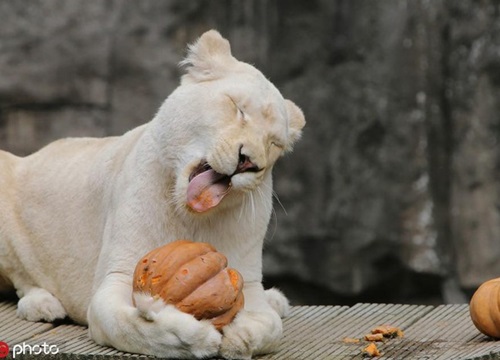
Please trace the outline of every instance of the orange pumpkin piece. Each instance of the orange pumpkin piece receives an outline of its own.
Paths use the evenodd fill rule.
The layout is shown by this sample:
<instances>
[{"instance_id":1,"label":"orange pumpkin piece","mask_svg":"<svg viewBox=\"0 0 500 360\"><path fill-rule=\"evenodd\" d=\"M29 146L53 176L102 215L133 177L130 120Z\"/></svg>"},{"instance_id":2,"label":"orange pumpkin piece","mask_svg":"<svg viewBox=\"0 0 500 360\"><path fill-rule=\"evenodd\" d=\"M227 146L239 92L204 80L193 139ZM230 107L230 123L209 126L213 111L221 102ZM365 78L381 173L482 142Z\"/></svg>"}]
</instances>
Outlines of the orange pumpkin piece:
<instances>
[{"instance_id":1,"label":"orange pumpkin piece","mask_svg":"<svg viewBox=\"0 0 500 360\"><path fill-rule=\"evenodd\" d=\"M488 336L495 338L500 339L500 278L496 278L484 282L476 291L471 299L469 308L472 321L479 331Z\"/></svg>"},{"instance_id":2,"label":"orange pumpkin piece","mask_svg":"<svg viewBox=\"0 0 500 360\"><path fill-rule=\"evenodd\" d=\"M343 342L347 344L356 344L360 342L360 339L358 338L354 338L346 337L342 339Z\"/></svg>"},{"instance_id":3,"label":"orange pumpkin piece","mask_svg":"<svg viewBox=\"0 0 500 360\"><path fill-rule=\"evenodd\" d=\"M363 349L363 354L365 354L371 357L376 357L381 355L381 354L376 345L374 344L376 343L371 342L370 344Z\"/></svg>"},{"instance_id":4,"label":"orange pumpkin piece","mask_svg":"<svg viewBox=\"0 0 500 360\"><path fill-rule=\"evenodd\" d=\"M364 336L364 340L372 342L380 341L384 341L385 339L383 334L381 333L377 333L373 334L368 334Z\"/></svg>"},{"instance_id":5,"label":"orange pumpkin piece","mask_svg":"<svg viewBox=\"0 0 500 360\"><path fill-rule=\"evenodd\" d=\"M187 240L178 240L153 250L144 256L136 265L133 280L133 291L148 293L153 296L160 296L166 304L173 305L182 311L191 314L199 320L208 318L218 330L231 322L239 310L244 307L243 286L243 279L236 269L227 268L227 258L208 243L198 243Z\"/></svg>"},{"instance_id":6,"label":"orange pumpkin piece","mask_svg":"<svg viewBox=\"0 0 500 360\"><path fill-rule=\"evenodd\" d=\"M402 330L397 327L396 327L389 325L380 325L382 326L378 326L371 330L371 334L377 335L380 334L384 337L389 338L404 337L404 334Z\"/></svg>"}]
</instances>

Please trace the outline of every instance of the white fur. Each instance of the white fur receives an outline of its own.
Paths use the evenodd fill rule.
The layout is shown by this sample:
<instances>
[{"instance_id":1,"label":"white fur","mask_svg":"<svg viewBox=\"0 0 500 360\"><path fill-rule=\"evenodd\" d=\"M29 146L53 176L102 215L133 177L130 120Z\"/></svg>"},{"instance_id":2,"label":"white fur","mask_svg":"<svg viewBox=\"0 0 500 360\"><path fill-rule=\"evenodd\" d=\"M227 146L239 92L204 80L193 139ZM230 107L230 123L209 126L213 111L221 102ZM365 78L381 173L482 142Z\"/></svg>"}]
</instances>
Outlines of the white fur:
<instances>
[{"instance_id":1,"label":"white fur","mask_svg":"<svg viewBox=\"0 0 500 360\"><path fill-rule=\"evenodd\" d=\"M270 306L277 312L280 317L285 317L289 315L290 309L290 305L288 300L282 292L274 288L265 291L266 299Z\"/></svg>"},{"instance_id":2,"label":"white fur","mask_svg":"<svg viewBox=\"0 0 500 360\"><path fill-rule=\"evenodd\" d=\"M121 350L167 357L200 358L220 354L228 358L248 358L255 354L273 350L282 335L281 317L288 309L286 298L275 290L264 292L262 285L262 246L272 208L272 168L276 160L297 141L305 122L301 111L291 102L282 98L281 94L258 70L232 57L228 42L215 31L208 31L191 48L183 64L189 67L180 85L164 103L152 121L121 136L98 139L85 138L58 140L25 159L0 151L0 289L12 287L19 293L18 315L24 319L50 321L67 315L79 323L88 324L91 336L98 343L113 346ZM145 294L134 294L136 306L132 303L132 276L137 260L149 250L179 238L211 243L228 257L229 265L239 270L244 279L245 309L220 333L207 321L201 321ZM186 197L189 175L204 159L219 173L234 174L241 150L262 170L258 172L246 172L232 176L232 189L219 205L203 213L196 213L188 209Z\"/></svg>"},{"instance_id":3,"label":"white fur","mask_svg":"<svg viewBox=\"0 0 500 360\"><path fill-rule=\"evenodd\" d=\"M43 320L48 322L63 318L67 315L62 305L57 298L45 290L40 288L30 288L18 302L17 311L17 316L30 321L38 321Z\"/></svg>"}]
</instances>

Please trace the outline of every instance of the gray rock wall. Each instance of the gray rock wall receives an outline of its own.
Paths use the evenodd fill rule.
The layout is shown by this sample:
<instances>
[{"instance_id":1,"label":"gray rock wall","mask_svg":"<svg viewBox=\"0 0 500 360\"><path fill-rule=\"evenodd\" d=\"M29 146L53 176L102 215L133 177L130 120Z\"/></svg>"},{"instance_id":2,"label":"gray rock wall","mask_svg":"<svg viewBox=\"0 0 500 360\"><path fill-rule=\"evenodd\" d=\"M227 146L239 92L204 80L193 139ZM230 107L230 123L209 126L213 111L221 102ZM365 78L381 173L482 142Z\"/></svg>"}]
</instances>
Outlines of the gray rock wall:
<instances>
[{"instance_id":1,"label":"gray rock wall","mask_svg":"<svg viewBox=\"0 0 500 360\"><path fill-rule=\"evenodd\" d=\"M29 154L50 141L64 136L102 136L119 134L151 119L163 99L177 86L180 73L178 65L187 44L209 28L217 28L231 41L234 55L257 66L291 99L303 108L308 122L302 142L276 167L275 184L281 206L277 201L265 251L266 277L289 288L296 301L322 302L326 300L304 295L313 288L349 297L380 290L384 301L408 300L433 288L440 301L465 301L464 290L471 290L486 279L500 275L500 6L497 1L448 0L326 1L242 0L205 1L47 0L30 1L2 0L0 9L0 147L21 155Z\"/></svg>"}]
</instances>

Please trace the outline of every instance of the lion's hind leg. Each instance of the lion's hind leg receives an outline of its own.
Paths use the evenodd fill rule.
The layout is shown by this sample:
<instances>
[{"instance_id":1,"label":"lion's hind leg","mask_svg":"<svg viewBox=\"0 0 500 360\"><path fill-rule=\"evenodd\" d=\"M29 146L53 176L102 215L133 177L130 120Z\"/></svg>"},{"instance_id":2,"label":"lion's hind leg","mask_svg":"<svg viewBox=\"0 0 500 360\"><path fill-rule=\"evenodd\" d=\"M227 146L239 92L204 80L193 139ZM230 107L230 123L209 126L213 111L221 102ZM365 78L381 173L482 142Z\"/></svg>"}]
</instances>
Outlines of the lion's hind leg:
<instances>
[{"instance_id":1,"label":"lion's hind leg","mask_svg":"<svg viewBox=\"0 0 500 360\"><path fill-rule=\"evenodd\" d=\"M17 316L28 321L42 321L51 322L57 319L61 319L66 317L66 311L58 299L53 295L44 289L36 287L30 287L22 291L18 291L18 295L20 295L20 299L17 306Z\"/></svg>"},{"instance_id":2,"label":"lion's hind leg","mask_svg":"<svg viewBox=\"0 0 500 360\"><path fill-rule=\"evenodd\" d=\"M265 296L268 303L279 315L282 318L287 316L290 312L290 305L288 300L282 292L275 288L272 288L265 291Z\"/></svg>"}]
</instances>

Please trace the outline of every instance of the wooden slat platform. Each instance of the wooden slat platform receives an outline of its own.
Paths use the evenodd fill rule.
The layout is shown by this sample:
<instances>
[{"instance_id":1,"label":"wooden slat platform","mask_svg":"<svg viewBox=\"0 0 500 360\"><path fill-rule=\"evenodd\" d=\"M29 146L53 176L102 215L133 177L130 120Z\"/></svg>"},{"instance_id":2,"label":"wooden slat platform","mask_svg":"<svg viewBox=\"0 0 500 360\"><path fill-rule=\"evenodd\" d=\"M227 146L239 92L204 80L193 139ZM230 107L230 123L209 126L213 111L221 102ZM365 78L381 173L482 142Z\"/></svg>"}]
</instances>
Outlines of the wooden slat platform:
<instances>
[{"instance_id":1,"label":"wooden slat platform","mask_svg":"<svg viewBox=\"0 0 500 360\"><path fill-rule=\"evenodd\" d=\"M382 355L376 359L441 360L469 360L500 359L500 341L495 341L479 333L470 320L467 305L444 305L435 307L431 306L387 304L358 304L351 307L341 306L306 306L294 307L290 316L284 320L285 334L279 351L274 354L257 357L262 360L281 359L311 360L366 359L361 351L369 343L363 340L355 344L343 342L343 338L361 338L375 326L388 324L399 327L406 333L403 338L390 339L377 345ZM15 304L11 302L0 302L0 340L8 344L11 349L16 344L48 344L57 346L59 350L58 358L71 359L128 359L138 356L96 345L88 336L86 328L69 324L61 324L33 323L17 319L15 315ZM42 355L25 356L22 359L44 359Z\"/></svg>"}]
</instances>

